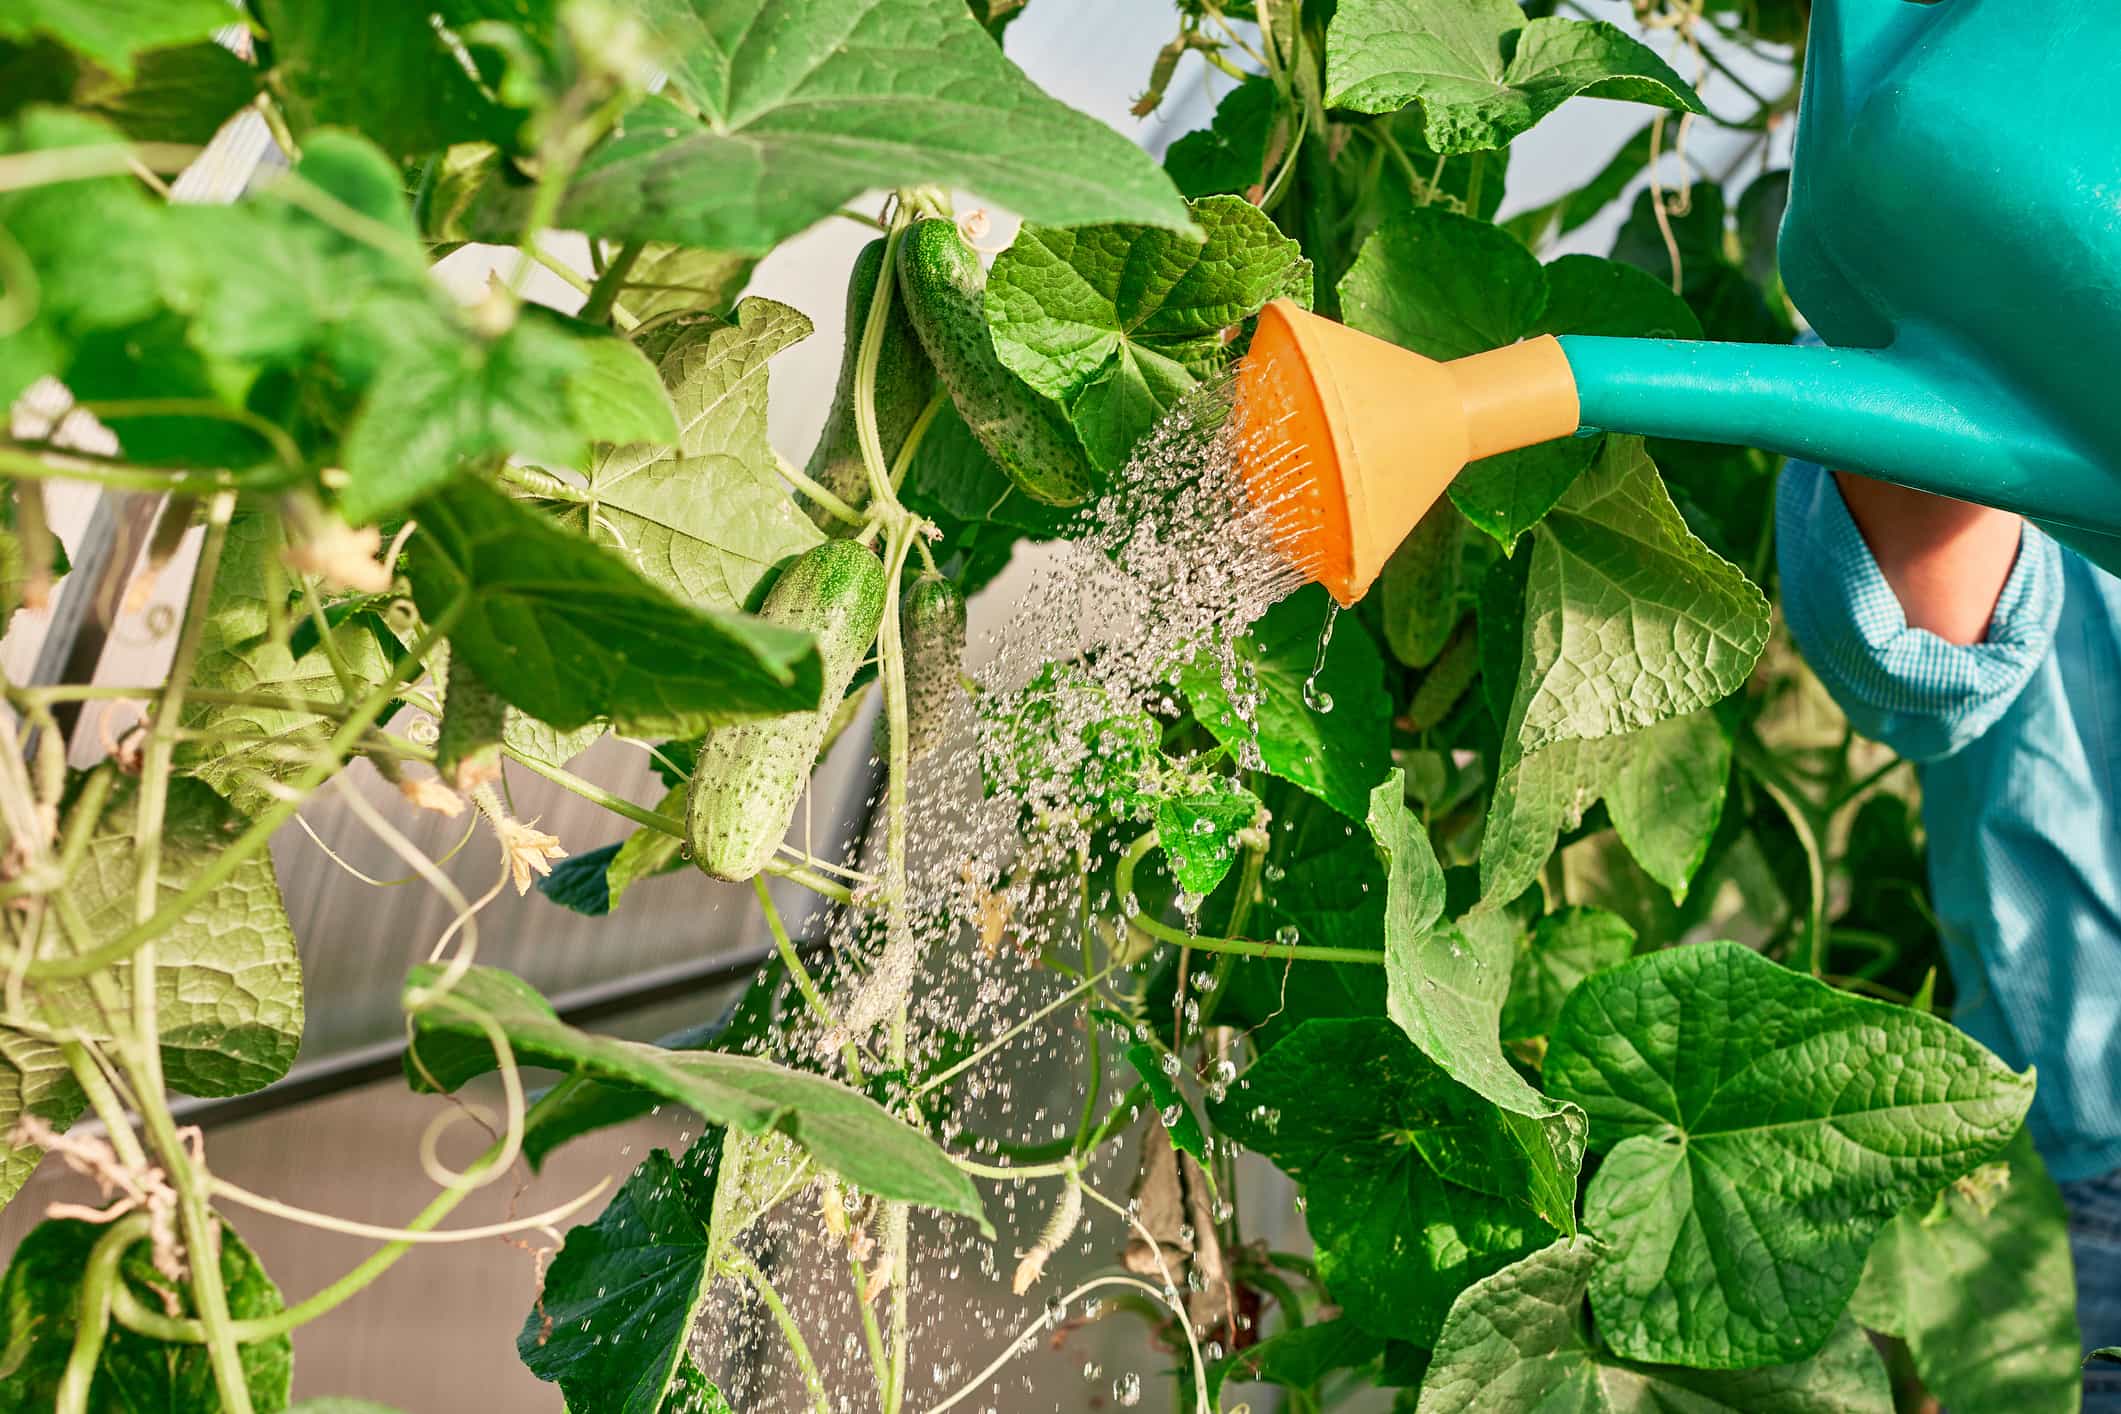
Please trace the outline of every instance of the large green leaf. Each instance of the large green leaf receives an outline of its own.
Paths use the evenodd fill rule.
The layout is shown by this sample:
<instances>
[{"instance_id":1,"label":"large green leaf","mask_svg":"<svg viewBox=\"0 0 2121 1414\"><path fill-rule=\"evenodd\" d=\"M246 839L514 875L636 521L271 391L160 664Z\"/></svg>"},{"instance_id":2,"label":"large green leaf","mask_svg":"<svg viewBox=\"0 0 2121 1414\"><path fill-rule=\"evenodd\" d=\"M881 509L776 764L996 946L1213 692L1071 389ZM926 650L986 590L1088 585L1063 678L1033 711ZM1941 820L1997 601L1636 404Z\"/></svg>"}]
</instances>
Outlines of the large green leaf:
<instances>
[{"instance_id":1,"label":"large green leaf","mask_svg":"<svg viewBox=\"0 0 2121 1414\"><path fill-rule=\"evenodd\" d=\"M299 956L268 852L259 851L248 858L157 940L157 1013L165 1075L171 1088L199 1097L246 1094L282 1078L295 1058L303 1031L303 989ZM139 783L126 779L117 786L94 829L84 858L65 894L85 925L88 942L107 943L135 921L137 877L136 822ZM167 903L213 865L245 823L205 784L179 776L170 780L161 848L157 893ZM92 1037L107 1037L108 1025L85 979L39 982L37 993L56 1018ZM130 987L129 961L107 969L122 991Z\"/></svg>"},{"instance_id":2,"label":"large green leaf","mask_svg":"<svg viewBox=\"0 0 2121 1414\"><path fill-rule=\"evenodd\" d=\"M14 1362L0 1381L0 1407L18 1410L52 1409L75 1341L79 1307L78 1291L91 1251L109 1227L84 1221L52 1219L37 1225L17 1246L0 1287L0 1344ZM105 1337L86 1408L128 1414L164 1411L176 1414L222 1409L210 1361L203 1344L164 1344L113 1323ZM225 1223L220 1227L219 1258L230 1314L240 1321L270 1316L282 1310L281 1294L242 1239ZM253 1403L258 1410L285 1409L291 1380L291 1338L283 1334L240 1346L240 1360ZM166 1299L176 1314L192 1314L188 1283L172 1283L152 1267L145 1244L135 1245L119 1262L119 1275L151 1309L161 1310Z\"/></svg>"},{"instance_id":3,"label":"large green leaf","mask_svg":"<svg viewBox=\"0 0 2121 1414\"><path fill-rule=\"evenodd\" d=\"M255 99L261 78L256 68L218 44L206 42L150 50L137 56L137 71L128 83L95 68L83 74L73 87L73 104L105 118L134 140L205 145L231 115Z\"/></svg>"},{"instance_id":4,"label":"large green leaf","mask_svg":"<svg viewBox=\"0 0 2121 1414\"><path fill-rule=\"evenodd\" d=\"M271 37L274 63L267 79L299 140L318 128L338 126L360 131L401 159L421 156L459 142L483 140L510 145L525 116L496 104L463 61L456 43L432 21L437 6L410 0L369 0L360 4L318 4L303 0L257 0L256 12Z\"/></svg>"},{"instance_id":5,"label":"large green leaf","mask_svg":"<svg viewBox=\"0 0 2121 1414\"><path fill-rule=\"evenodd\" d=\"M37 377L65 372L76 346L99 332L126 328L149 319L190 283L190 263L184 251L167 248L162 218L166 211L130 176L110 177L46 184L0 193L0 225L36 276L37 297L30 322L0 341L0 400L10 402ZM124 140L113 127L73 113L39 106L0 132L0 149L10 153L113 146ZM96 241L81 240L82 231L96 231Z\"/></svg>"},{"instance_id":6,"label":"large green leaf","mask_svg":"<svg viewBox=\"0 0 2121 1414\"><path fill-rule=\"evenodd\" d=\"M0 12L0 38L27 40L39 34L50 36L123 80L132 79L135 59L141 52L208 38L218 30L241 21L222 0L14 0Z\"/></svg>"},{"instance_id":7,"label":"large green leaf","mask_svg":"<svg viewBox=\"0 0 2121 1414\"><path fill-rule=\"evenodd\" d=\"M1208 127L1186 134L1175 140L1165 154L1164 165L1181 194L1191 199L1220 194L1244 195L1267 180L1264 167L1272 134L1280 109L1279 89L1270 78L1260 75L1246 79L1220 101Z\"/></svg>"},{"instance_id":8,"label":"large green leaf","mask_svg":"<svg viewBox=\"0 0 2121 1414\"><path fill-rule=\"evenodd\" d=\"M1337 1369L1363 1366L1378 1359L1384 1350L1385 1341L1344 1316L1289 1328L1208 1366L1208 1384L1211 1397L1230 1381L1270 1383L1297 1390L1314 1389L1325 1376Z\"/></svg>"},{"instance_id":9,"label":"large green leaf","mask_svg":"<svg viewBox=\"0 0 2121 1414\"><path fill-rule=\"evenodd\" d=\"M1440 655L1467 607L1460 599L1465 519L1448 496L1439 498L1390 557L1380 577L1383 626L1388 647L1403 666L1427 668Z\"/></svg>"},{"instance_id":10,"label":"large green leaf","mask_svg":"<svg viewBox=\"0 0 2121 1414\"><path fill-rule=\"evenodd\" d=\"M680 1159L654 1149L595 1221L572 1229L546 1275L543 1291L517 1339L518 1351L533 1375L558 1384L573 1414L661 1414L686 1361L693 1326L716 1275L711 1264L710 1221L724 1142L722 1130L710 1129Z\"/></svg>"},{"instance_id":11,"label":"large green leaf","mask_svg":"<svg viewBox=\"0 0 2121 1414\"><path fill-rule=\"evenodd\" d=\"M1490 1410L1533 1410L1548 1414L1888 1414L1894 1406L1882 1363L1852 1321L1840 1321L1818 1354L1803 1362L1733 1372L1640 1364L1611 1356L1586 1337L1582 1314L1586 1287L1601 1256L1594 1239L1581 1237L1552 1245L1468 1288L1456 1301L1439 1337L1414 1414L1483 1414Z\"/></svg>"},{"instance_id":12,"label":"large green leaf","mask_svg":"<svg viewBox=\"0 0 2121 1414\"><path fill-rule=\"evenodd\" d=\"M1036 222L1057 225L1128 221L1186 230L1189 222L1176 192L1155 162L1122 135L1046 96L1007 60L960 0L649 0L638 12L663 48L675 97L648 99L626 116L612 136L589 155L569 189L559 223L606 236L657 239L742 254L761 254L867 189L930 184L967 188ZM496 190L484 220L489 232L518 229L528 189Z\"/></svg>"},{"instance_id":13,"label":"large green leaf","mask_svg":"<svg viewBox=\"0 0 2121 1414\"><path fill-rule=\"evenodd\" d=\"M1671 847L1657 866L1668 890L1684 861L1701 859L1721 812L1721 776L1713 788L1699 776L1688 777L1706 756L1713 761L1729 750L1721 725L1705 709L1626 734L1588 741L1566 740L1525 755L1507 746L1480 846L1483 907L1511 899L1535 882L1561 831L1581 825L1584 814L1601 799L1623 802L1622 815L1639 802L1652 809L1657 803L1645 793L1633 796L1613 793L1614 783L1625 775L1646 779L1688 779L1673 814L1645 825L1634 834L1659 850Z\"/></svg>"},{"instance_id":14,"label":"large green leaf","mask_svg":"<svg viewBox=\"0 0 2121 1414\"><path fill-rule=\"evenodd\" d=\"M44 1152L40 1147L12 1139L17 1126L25 1116L34 1116L62 1131L87 1108L87 1103L58 1047L53 1042L0 1028L0 1206L13 1198L35 1170Z\"/></svg>"},{"instance_id":15,"label":"large green leaf","mask_svg":"<svg viewBox=\"0 0 2121 1414\"><path fill-rule=\"evenodd\" d=\"M592 442L676 442L676 419L651 364L616 336L529 308L496 340L431 341L409 347L384 365L346 437L343 456L348 480L340 501L348 518L359 523L403 507L466 468L492 464L511 454L556 467L586 466Z\"/></svg>"},{"instance_id":16,"label":"large green leaf","mask_svg":"<svg viewBox=\"0 0 2121 1414\"><path fill-rule=\"evenodd\" d=\"M763 575L780 561L821 542L822 536L794 502L780 476L766 426L768 359L809 335L811 324L798 310L754 297L738 305L736 324L706 326L664 357L661 370L679 410L675 444L639 443L600 447L589 467L586 502L572 508L562 519L631 561L649 581L682 602L713 609L740 609Z\"/></svg>"},{"instance_id":17,"label":"large green leaf","mask_svg":"<svg viewBox=\"0 0 2121 1414\"><path fill-rule=\"evenodd\" d=\"M299 618L300 601L291 601L291 576L280 561L285 548L281 520L269 507L246 500L240 502L228 528L222 556L208 600L192 686L219 693L258 694L301 702L337 703L342 693L329 656L333 651L361 693L384 681L391 669L381 642L359 618L342 618L332 626L329 650L320 639L296 653L292 638L275 638L273 624ZM179 743L175 759L180 768L209 784L244 814L260 814L275 802L274 785L301 772L306 758L324 745L339 725L332 719L304 709L190 700L185 703L182 725L201 734Z\"/></svg>"},{"instance_id":18,"label":"large green leaf","mask_svg":"<svg viewBox=\"0 0 2121 1414\"><path fill-rule=\"evenodd\" d=\"M1867 1327L1904 1338L1925 1388L1952 1409L2018 1411L2022 1414L2072 1414L2082 1397L2082 1341L2076 1316L2067 1212L2029 1137L2023 1130L2003 1152L2001 1163L1901 1213L1877 1236L1851 1310Z\"/></svg>"},{"instance_id":19,"label":"large green leaf","mask_svg":"<svg viewBox=\"0 0 2121 1414\"><path fill-rule=\"evenodd\" d=\"M1771 620L1766 599L1739 569L1713 552L1687 528L1638 438L1612 437L1597 465L1573 485L1543 522L1535 542L1526 596L1524 646L1506 741L1526 755L1556 742L1613 736L1711 705L1744 683L1766 642Z\"/></svg>"},{"instance_id":20,"label":"large green leaf","mask_svg":"<svg viewBox=\"0 0 2121 1414\"><path fill-rule=\"evenodd\" d=\"M986 288L987 316L1000 360L1041 394L1064 405L1094 462L1105 471L1124 465L1138 440L1207 373L1222 366L1223 334L1299 280L1308 287L1308 267L1298 249L1260 209L1235 196L1215 196L1193 203L1190 210L1207 239L1153 226L1101 226L1073 229L1026 226L995 263Z\"/></svg>"},{"instance_id":21,"label":"large green leaf","mask_svg":"<svg viewBox=\"0 0 2121 1414\"><path fill-rule=\"evenodd\" d=\"M415 600L431 621L461 601L464 607L450 643L508 702L563 731L606 716L643 735L690 735L709 721L816 708L822 688L820 663L811 637L738 614L686 607L652 585L618 558L482 482L467 478L422 501L412 574Z\"/></svg>"},{"instance_id":22,"label":"large green leaf","mask_svg":"<svg viewBox=\"0 0 2121 1414\"><path fill-rule=\"evenodd\" d=\"M795 1141L823 1167L874 1195L960 1213L986 1224L976 1189L933 1142L860 1093L822 1076L791 1070L757 1058L710 1051L674 1051L587 1033L565 1024L529 985L499 968L474 967L446 996L415 1012L415 1045L407 1060L407 1076L421 1089L431 1081L448 1091L496 1066L494 1054L475 1012L501 1027L521 1063L542 1065L601 1082L643 1090L691 1108L712 1123L750 1134L781 1133ZM418 1005L441 970L424 964L408 975L407 1005Z\"/></svg>"},{"instance_id":23,"label":"large green leaf","mask_svg":"<svg viewBox=\"0 0 2121 1414\"><path fill-rule=\"evenodd\" d=\"M1872 1238L1902 1209L1994 1158L2016 1132L2033 1095L2033 1077L2017 1075L1964 1034L1933 1016L1835 991L1734 943L1708 943L1651 954L1584 980L1567 999L1550 1042L1543 1075L1551 1093L1582 1106L1605 1158L1585 1193L1584 1223L1613 1249L1590 1279L1593 1307L1605 1342L1630 1357L1728 1369L1810 1355L1828 1339L1858 1282Z\"/></svg>"},{"instance_id":24,"label":"large green leaf","mask_svg":"<svg viewBox=\"0 0 2121 1414\"><path fill-rule=\"evenodd\" d=\"M1501 1054L1498 1021L1510 983L1512 940L1498 930L1433 927L1444 903L1444 880L1422 825L1404 803L1401 773L1396 769L1372 794L1370 828L1386 861L1388 884L1385 937L1388 1016L1447 1075L1504 1112L1503 1122L1521 1134L1532 1206L1556 1230L1573 1233L1577 1173L1581 1165L1584 1118L1567 1106L1554 1104L1528 1084Z\"/></svg>"},{"instance_id":25,"label":"large green leaf","mask_svg":"<svg viewBox=\"0 0 2121 1414\"><path fill-rule=\"evenodd\" d=\"M1208 656L1184 670L1181 686L1202 724L1220 741L1235 748L1255 744L1266 770L1309 791L1356 823L1367 819L1371 789L1389 768L1389 705L1383 689L1383 664L1373 640L1358 621L1339 621L1320 664L1321 635L1330 623L1328 595L1314 584L1282 601L1269 610L1236 645L1241 686L1247 675L1256 682L1257 700L1248 718L1225 691L1221 666Z\"/></svg>"},{"instance_id":26,"label":"large green leaf","mask_svg":"<svg viewBox=\"0 0 2121 1414\"><path fill-rule=\"evenodd\" d=\"M1491 1105L1422 1056L1391 1022L1379 1019L1310 1020L1264 1054L1209 1109L1220 1132L1275 1162L1305 1187L1307 1224L1318 1251L1319 1272L1344 1312L1372 1332L1425 1344L1433 1339L1453 1298L1467 1285L1552 1240L1555 1228L1536 1213L1526 1195L1536 1188L1535 1167L1551 1159L1540 1131Z\"/></svg>"},{"instance_id":27,"label":"large green leaf","mask_svg":"<svg viewBox=\"0 0 2121 1414\"><path fill-rule=\"evenodd\" d=\"M1519 941L1500 1023L1501 1040L1514 1041L1545 1037L1550 1032L1569 993L1587 977L1625 962L1632 956L1636 940L1635 930L1619 915L1595 908L1569 907L1543 917Z\"/></svg>"},{"instance_id":28,"label":"large green leaf","mask_svg":"<svg viewBox=\"0 0 2121 1414\"><path fill-rule=\"evenodd\" d=\"M1577 95L1630 100L1683 111L1705 112L1690 86L1651 50L1610 23L1549 17L1529 20L1512 0L1341 0L1327 36L1326 100L1329 105L1369 113L1391 112L1419 100L1428 145L1439 154L1501 148L1569 99Z\"/></svg>"}]
</instances>

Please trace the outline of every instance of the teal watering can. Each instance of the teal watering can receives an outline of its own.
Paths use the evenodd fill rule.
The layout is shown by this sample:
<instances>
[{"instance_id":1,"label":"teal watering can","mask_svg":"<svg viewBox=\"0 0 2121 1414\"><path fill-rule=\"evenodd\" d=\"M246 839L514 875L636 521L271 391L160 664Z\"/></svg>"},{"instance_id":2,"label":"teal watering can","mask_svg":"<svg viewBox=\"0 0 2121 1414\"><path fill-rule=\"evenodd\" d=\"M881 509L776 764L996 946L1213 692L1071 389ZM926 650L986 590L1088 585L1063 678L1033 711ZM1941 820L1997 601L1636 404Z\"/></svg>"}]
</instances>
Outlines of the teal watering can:
<instances>
[{"instance_id":1,"label":"teal watering can","mask_svg":"<svg viewBox=\"0 0 2121 1414\"><path fill-rule=\"evenodd\" d=\"M1780 263L1784 286L1825 347L1562 336L1439 364L1396 349L1385 359L1364 336L1279 305L1263 321L1240 386L1269 400L1316 455L1324 583L1346 602L1359 597L1392 549L1467 460L1588 428L1755 447L2026 515L2109 571L2121 572L2121 164L2121 86L2103 67L2121 47L2121 0L1815 0Z\"/></svg>"}]
</instances>

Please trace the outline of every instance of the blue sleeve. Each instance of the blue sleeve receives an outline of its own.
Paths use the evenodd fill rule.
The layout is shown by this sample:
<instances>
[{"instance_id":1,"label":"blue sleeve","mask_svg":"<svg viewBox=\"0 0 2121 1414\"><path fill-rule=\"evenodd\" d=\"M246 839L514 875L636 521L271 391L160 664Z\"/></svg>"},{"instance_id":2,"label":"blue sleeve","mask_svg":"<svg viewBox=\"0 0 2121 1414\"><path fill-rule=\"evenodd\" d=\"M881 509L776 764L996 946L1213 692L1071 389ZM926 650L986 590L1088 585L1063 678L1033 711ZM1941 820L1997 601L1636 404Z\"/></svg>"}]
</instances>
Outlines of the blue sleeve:
<instances>
[{"instance_id":1,"label":"blue sleeve","mask_svg":"<svg viewBox=\"0 0 2121 1414\"><path fill-rule=\"evenodd\" d=\"M1809 664L1860 732L1919 762L1947 757L1981 736L2006 711L2050 651L2062 602L2061 548L2030 523L2023 528L2018 557L2000 596L1984 642L1954 645L1927 630L1911 627L1851 516L1833 477L1815 464L1791 461L1777 490L1776 529L1783 606L1789 628Z\"/></svg>"}]
</instances>

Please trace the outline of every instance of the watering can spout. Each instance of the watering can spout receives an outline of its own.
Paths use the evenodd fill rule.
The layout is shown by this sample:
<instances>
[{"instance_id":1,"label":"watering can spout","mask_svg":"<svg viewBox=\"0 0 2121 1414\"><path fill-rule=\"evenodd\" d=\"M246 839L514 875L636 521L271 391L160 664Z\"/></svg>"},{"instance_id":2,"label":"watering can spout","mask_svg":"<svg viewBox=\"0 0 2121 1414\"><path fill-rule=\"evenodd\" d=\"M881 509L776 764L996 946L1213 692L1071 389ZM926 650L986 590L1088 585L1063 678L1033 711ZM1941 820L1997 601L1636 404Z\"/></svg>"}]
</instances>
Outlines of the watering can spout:
<instances>
[{"instance_id":1,"label":"watering can spout","mask_svg":"<svg viewBox=\"0 0 2121 1414\"><path fill-rule=\"evenodd\" d=\"M2013 394L1987 376L1898 350L1564 336L1558 341L1568 358L1584 426L1656 436L1756 447L1928 491L2049 520L2073 521L2105 514L2090 493L2109 478L2048 419L2029 414Z\"/></svg>"},{"instance_id":2,"label":"watering can spout","mask_svg":"<svg viewBox=\"0 0 2121 1414\"><path fill-rule=\"evenodd\" d=\"M2101 462L1999 381L1940 350L1862 349L1582 336L1546 337L1453 361L1437 362L1278 301L1267 310L1239 378L1240 397L1249 414L1277 433L1246 475L1260 504L1299 507L1304 551L1314 575L1345 604L1360 598L1389 555L1468 461L1589 429L1754 447L2029 516L2105 567L2121 572L2121 503ZM1301 464L1301 497L1291 500L1288 466Z\"/></svg>"}]
</instances>

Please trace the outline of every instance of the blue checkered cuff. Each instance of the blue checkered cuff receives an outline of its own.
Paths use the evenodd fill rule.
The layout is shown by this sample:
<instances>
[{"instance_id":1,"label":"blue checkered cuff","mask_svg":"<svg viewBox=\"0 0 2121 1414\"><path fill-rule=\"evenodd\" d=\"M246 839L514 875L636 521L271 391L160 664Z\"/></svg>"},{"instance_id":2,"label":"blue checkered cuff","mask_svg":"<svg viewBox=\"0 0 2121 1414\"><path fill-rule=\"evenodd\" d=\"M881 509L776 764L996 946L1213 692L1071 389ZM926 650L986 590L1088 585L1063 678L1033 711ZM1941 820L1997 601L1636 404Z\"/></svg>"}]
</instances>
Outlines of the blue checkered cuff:
<instances>
[{"instance_id":1,"label":"blue checkered cuff","mask_svg":"<svg viewBox=\"0 0 2121 1414\"><path fill-rule=\"evenodd\" d=\"M2016 562L2001 594L1983 643L1954 645L1926 630L1911 627L1846 507L1834 478L1816 464L1793 461L1786 466L1777 493L1777 547L1786 622L1808 662L1859 731L1920 762L1948 756L1975 740L2003 715L2051 648L2063 590L2061 550L2055 541L2027 523Z\"/></svg>"}]
</instances>

